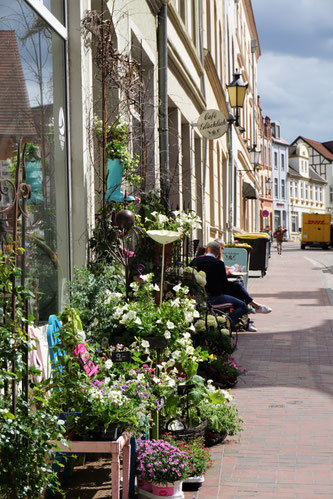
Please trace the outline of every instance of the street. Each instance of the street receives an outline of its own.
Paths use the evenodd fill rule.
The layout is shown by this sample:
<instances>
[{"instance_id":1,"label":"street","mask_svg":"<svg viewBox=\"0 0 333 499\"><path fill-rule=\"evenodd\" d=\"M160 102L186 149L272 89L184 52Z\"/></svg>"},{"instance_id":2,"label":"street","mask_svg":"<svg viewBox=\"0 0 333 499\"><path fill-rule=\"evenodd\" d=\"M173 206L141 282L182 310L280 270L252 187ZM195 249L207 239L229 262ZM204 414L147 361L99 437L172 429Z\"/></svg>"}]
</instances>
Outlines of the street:
<instances>
[{"instance_id":1,"label":"street","mask_svg":"<svg viewBox=\"0 0 333 499\"><path fill-rule=\"evenodd\" d=\"M239 437L230 438L223 444L212 449L215 460L214 469L208 473L205 483L197 496L201 499L251 497L300 498L333 497L332 447L333 435L332 415L333 409L333 377L332 368L333 346L333 309L327 293L332 294L333 280L332 269L333 251L313 250L299 250L299 243L284 243L282 256L278 256L274 243L268 271L264 278L249 278L249 291L257 301L274 308L271 314L253 316L258 332L240 333L236 360L249 371L233 390L239 411L245 422L245 429Z\"/></svg>"}]
</instances>

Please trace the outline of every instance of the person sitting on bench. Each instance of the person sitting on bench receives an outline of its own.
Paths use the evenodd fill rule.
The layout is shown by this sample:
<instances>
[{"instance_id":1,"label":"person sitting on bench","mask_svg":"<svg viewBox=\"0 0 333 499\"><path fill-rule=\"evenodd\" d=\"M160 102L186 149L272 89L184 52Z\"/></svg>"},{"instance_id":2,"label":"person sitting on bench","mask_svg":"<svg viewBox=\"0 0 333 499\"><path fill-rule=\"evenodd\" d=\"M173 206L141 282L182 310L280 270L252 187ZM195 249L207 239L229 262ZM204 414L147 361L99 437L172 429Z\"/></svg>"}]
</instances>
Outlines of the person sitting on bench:
<instances>
[{"instance_id":1,"label":"person sitting on bench","mask_svg":"<svg viewBox=\"0 0 333 499\"><path fill-rule=\"evenodd\" d=\"M247 292L241 283L235 283L228 281L225 265L221 259L221 249L220 244L215 241L207 243L205 255L193 259L190 263L191 266L206 273L206 291L208 296L209 302L213 305L225 303L231 303L233 307L233 311L229 315L232 329L235 329L241 317L248 314L248 309L247 305L250 304L254 309L262 306L254 302L252 298ZM254 325L250 323L248 330L252 331L256 331Z\"/></svg>"},{"instance_id":2,"label":"person sitting on bench","mask_svg":"<svg viewBox=\"0 0 333 499\"><path fill-rule=\"evenodd\" d=\"M264 313L266 314L271 312L272 310L271 308L260 304L254 301L252 297L251 297L242 283L238 281L232 283L232 295L246 302L250 309L251 313ZM221 251L221 255L220 257L223 261L223 251L225 244L222 239L214 240L220 245ZM233 275L231 268L225 265L226 273L228 277Z\"/></svg>"}]
</instances>

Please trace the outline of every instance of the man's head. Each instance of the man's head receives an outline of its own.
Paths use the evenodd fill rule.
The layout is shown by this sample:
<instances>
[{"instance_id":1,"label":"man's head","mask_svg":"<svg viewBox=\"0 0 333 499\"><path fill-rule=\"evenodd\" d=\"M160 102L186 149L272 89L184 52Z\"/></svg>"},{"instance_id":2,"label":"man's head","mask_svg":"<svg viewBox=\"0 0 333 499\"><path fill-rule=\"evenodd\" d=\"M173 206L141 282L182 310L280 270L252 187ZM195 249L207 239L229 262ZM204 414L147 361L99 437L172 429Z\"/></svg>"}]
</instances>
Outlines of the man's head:
<instances>
[{"instance_id":1,"label":"man's head","mask_svg":"<svg viewBox=\"0 0 333 499\"><path fill-rule=\"evenodd\" d=\"M225 246L225 241L224 243L223 239L215 239L214 241L218 243L221 249L222 250L223 250Z\"/></svg>"},{"instance_id":2,"label":"man's head","mask_svg":"<svg viewBox=\"0 0 333 499\"><path fill-rule=\"evenodd\" d=\"M219 243L215 241L211 241L207 244L206 249L206 253L211 253L217 257L218 258L220 257L221 251L221 247Z\"/></svg>"}]
</instances>

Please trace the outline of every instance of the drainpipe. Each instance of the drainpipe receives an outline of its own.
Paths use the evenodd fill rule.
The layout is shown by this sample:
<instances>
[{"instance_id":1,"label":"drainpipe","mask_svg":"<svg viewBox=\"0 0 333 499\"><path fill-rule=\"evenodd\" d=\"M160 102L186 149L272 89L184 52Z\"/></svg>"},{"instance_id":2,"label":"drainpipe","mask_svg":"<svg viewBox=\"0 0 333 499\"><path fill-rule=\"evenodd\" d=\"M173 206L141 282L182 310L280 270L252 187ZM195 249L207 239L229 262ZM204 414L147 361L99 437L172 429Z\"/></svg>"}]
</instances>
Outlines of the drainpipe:
<instances>
[{"instance_id":1,"label":"drainpipe","mask_svg":"<svg viewBox=\"0 0 333 499\"><path fill-rule=\"evenodd\" d=\"M234 167L233 144L233 125L234 119L230 115L229 120L229 124L227 132L228 151L229 153L228 159L229 167L229 202L228 225L228 243L233 244L233 225L234 215L233 211L234 197Z\"/></svg>"},{"instance_id":2,"label":"drainpipe","mask_svg":"<svg viewBox=\"0 0 333 499\"><path fill-rule=\"evenodd\" d=\"M207 167L208 140L204 137L203 144L203 170L202 193L202 243L205 244L205 237L206 233L205 228L205 218L206 214L205 199L206 189ZM204 66L203 46L202 33L202 2L203 1L199 0L199 34L200 54L200 58L203 68ZM205 73L203 69L202 80L202 90L203 96L206 102L206 96Z\"/></svg>"},{"instance_id":3,"label":"drainpipe","mask_svg":"<svg viewBox=\"0 0 333 499\"><path fill-rule=\"evenodd\" d=\"M251 40L252 65L252 81L253 103L253 147L256 143L256 137L255 132L256 134L255 112L256 101L255 96L255 82L254 67L254 63L255 59L254 58L255 52L257 48L257 41L255 40ZM255 232L259 231L258 230L258 201L259 200L255 199ZM255 178L255 189L256 187L256 176ZM260 192L258 186L258 193Z\"/></svg>"},{"instance_id":4,"label":"drainpipe","mask_svg":"<svg viewBox=\"0 0 333 499\"><path fill-rule=\"evenodd\" d=\"M157 33L158 55L158 80L159 102L159 137L160 159L160 175L161 197L164 204L167 209L169 208L170 177L169 172L169 153L168 144L169 140L168 135L168 79L167 40L167 0L163 0L163 4L158 15L158 28Z\"/></svg>"}]
</instances>

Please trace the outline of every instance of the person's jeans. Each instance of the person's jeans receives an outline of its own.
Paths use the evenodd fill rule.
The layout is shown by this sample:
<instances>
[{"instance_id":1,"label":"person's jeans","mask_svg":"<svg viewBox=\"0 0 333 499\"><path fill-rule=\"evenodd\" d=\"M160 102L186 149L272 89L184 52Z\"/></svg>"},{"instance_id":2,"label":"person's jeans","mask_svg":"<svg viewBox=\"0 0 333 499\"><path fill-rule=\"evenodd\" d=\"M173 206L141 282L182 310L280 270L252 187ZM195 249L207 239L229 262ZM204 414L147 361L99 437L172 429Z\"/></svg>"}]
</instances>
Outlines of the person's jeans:
<instances>
[{"instance_id":1,"label":"person's jeans","mask_svg":"<svg viewBox=\"0 0 333 499\"><path fill-rule=\"evenodd\" d=\"M235 297L230 295L221 294L213 297L211 295L209 298L209 302L213 305L221 304L226 303L232 303L233 311L229 315L230 320L233 325L245 314L247 314L247 306L245 302Z\"/></svg>"},{"instance_id":2,"label":"person's jeans","mask_svg":"<svg viewBox=\"0 0 333 499\"><path fill-rule=\"evenodd\" d=\"M247 304L252 303L253 299L246 290L241 282L234 282L230 284L231 286L231 290L229 291L231 295L240 300L245 302Z\"/></svg>"}]
</instances>

